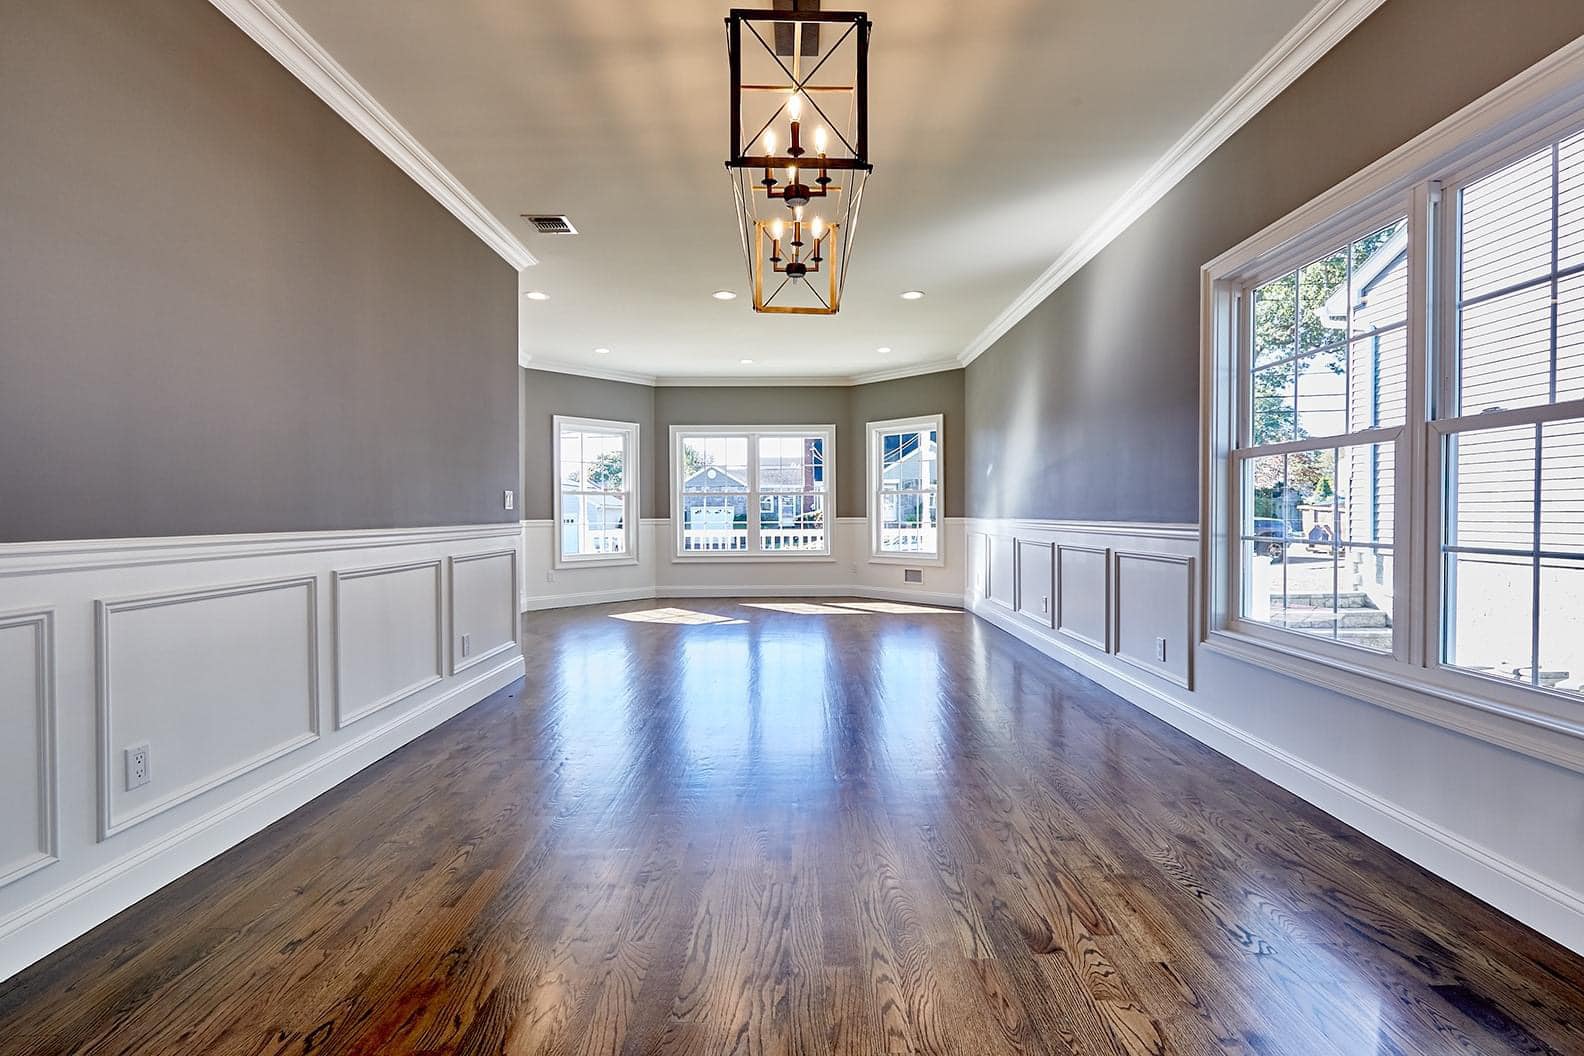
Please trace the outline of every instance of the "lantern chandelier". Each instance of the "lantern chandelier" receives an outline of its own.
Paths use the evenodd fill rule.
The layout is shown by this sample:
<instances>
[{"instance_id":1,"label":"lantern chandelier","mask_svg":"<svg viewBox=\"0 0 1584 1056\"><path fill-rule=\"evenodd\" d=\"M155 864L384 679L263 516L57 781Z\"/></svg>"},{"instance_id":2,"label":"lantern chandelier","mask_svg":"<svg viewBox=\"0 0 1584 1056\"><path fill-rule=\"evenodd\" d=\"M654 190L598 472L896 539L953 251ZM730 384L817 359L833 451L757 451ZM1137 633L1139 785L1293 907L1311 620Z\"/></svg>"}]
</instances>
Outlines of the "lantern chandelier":
<instances>
[{"instance_id":1,"label":"lantern chandelier","mask_svg":"<svg viewBox=\"0 0 1584 1056\"><path fill-rule=\"evenodd\" d=\"M870 23L865 12L818 11L818 0L776 0L776 10L733 9L726 20L731 88L729 174L732 182L742 246L754 295L754 310L763 313L835 314L840 306L864 185L873 167L868 158L867 73Z\"/></svg>"}]
</instances>

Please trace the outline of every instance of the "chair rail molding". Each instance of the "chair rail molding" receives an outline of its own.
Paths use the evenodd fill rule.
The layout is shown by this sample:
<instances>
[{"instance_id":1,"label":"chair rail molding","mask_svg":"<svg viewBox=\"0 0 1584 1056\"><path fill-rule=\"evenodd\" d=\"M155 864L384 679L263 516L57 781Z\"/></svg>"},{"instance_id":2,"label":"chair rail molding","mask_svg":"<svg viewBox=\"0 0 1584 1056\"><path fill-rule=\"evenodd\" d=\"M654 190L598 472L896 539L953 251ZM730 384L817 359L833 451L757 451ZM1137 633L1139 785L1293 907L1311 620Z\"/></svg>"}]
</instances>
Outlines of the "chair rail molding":
<instances>
[{"instance_id":1,"label":"chair rail molding","mask_svg":"<svg viewBox=\"0 0 1584 1056\"><path fill-rule=\"evenodd\" d=\"M523 675L515 596L522 528L511 523L395 529L0 544L0 583L9 607L0 616L0 719L16 732L0 758L0 792L37 818L37 828L14 818L0 846L0 980L21 969ZM453 611L461 614L478 646L462 674L451 673L444 647ZM147 747L148 766L132 781L127 773L127 749Z\"/></svg>"}]
</instances>

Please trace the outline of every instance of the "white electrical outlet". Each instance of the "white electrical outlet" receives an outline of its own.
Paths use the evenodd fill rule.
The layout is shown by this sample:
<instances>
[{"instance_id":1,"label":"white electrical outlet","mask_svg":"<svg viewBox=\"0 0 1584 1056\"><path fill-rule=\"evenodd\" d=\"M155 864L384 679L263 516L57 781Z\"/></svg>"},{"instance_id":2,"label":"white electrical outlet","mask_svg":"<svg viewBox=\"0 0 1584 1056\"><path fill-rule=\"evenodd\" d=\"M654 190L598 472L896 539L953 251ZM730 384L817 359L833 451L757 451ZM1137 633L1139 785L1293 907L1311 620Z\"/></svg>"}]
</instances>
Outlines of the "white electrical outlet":
<instances>
[{"instance_id":1,"label":"white electrical outlet","mask_svg":"<svg viewBox=\"0 0 1584 1056\"><path fill-rule=\"evenodd\" d=\"M1163 636L1154 638L1155 646L1155 659L1159 662L1165 663L1166 659L1166 640Z\"/></svg>"},{"instance_id":2,"label":"white electrical outlet","mask_svg":"<svg viewBox=\"0 0 1584 1056\"><path fill-rule=\"evenodd\" d=\"M545 581L552 583L555 581L555 574L553 570L546 570L545 575Z\"/></svg>"},{"instance_id":3,"label":"white electrical outlet","mask_svg":"<svg viewBox=\"0 0 1584 1056\"><path fill-rule=\"evenodd\" d=\"M470 655L471 651L471 634L464 634L460 636L461 650L461 654L465 657Z\"/></svg>"},{"instance_id":4,"label":"white electrical outlet","mask_svg":"<svg viewBox=\"0 0 1584 1056\"><path fill-rule=\"evenodd\" d=\"M146 743L126 747L124 751L125 765L125 786L128 791L147 785L150 781L150 745Z\"/></svg>"},{"instance_id":5,"label":"white electrical outlet","mask_svg":"<svg viewBox=\"0 0 1584 1056\"><path fill-rule=\"evenodd\" d=\"M504 508L509 511L514 509L515 499L514 491L510 490L505 490L503 494L504 498Z\"/></svg>"}]
</instances>

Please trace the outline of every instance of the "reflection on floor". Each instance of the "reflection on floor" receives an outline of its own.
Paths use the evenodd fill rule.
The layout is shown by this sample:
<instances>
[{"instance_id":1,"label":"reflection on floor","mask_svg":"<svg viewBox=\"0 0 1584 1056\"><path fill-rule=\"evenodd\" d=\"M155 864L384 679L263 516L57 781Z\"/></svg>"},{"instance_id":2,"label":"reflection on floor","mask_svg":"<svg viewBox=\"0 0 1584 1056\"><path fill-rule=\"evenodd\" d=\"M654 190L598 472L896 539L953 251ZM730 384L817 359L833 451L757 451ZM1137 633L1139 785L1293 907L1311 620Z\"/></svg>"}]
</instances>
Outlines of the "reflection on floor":
<instances>
[{"instance_id":1,"label":"reflection on floor","mask_svg":"<svg viewBox=\"0 0 1584 1056\"><path fill-rule=\"evenodd\" d=\"M0 987L0 1054L607 1054L1149 1053L1330 1055L1584 1052L1584 962L987 625L957 611L882 602L822 600L642 602L527 616L529 676Z\"/></svg>"}]
</instances>

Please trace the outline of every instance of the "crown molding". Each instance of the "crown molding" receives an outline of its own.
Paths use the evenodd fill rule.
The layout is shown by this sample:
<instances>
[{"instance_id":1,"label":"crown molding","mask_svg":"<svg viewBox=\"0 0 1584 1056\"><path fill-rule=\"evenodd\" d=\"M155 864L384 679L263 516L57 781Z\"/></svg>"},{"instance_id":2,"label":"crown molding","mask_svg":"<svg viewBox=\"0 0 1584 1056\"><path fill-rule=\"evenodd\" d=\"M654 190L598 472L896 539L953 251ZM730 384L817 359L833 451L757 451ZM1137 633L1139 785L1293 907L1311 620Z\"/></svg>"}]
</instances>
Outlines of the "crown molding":
<instances>
[{"instance_id":1,"label":"crown molding","mask_svg":"<svg viewBox=\"0 0 1584 1056\"><path fill-rule=\"evenodd\" d=\"M1226 141L1386 1L1382 0L1322 0L1203 116L1026 289L982 331L957 358L957 365L967 366L1132 225Z\"/></svg>"},{"instance_id":2,"label":"crown molding","mask_svg":"<svg viewBox=\"0 0 1584 1056\"><path fill-rule=\"evenodd\" d=\"M528 248L428 151L274 0L210 0L211 4L248 35L504 259L519 271L538 262Z\"/></svg>"},{"instance_id":3,"label":"crown molding","mask_svg":"<svg viewBox=\"0 0 1584 1056\"><path fill-rule=\"evenodd\" d=\"M523 368L647 386L652 388L685 387L849 387L961 369L961 365L954 359L930 361L893 369L848 375L776 375L754 376L703 375L693 376L660 376L524 356L519 356L519 365Z\"/></svg>"}]
</instances>

